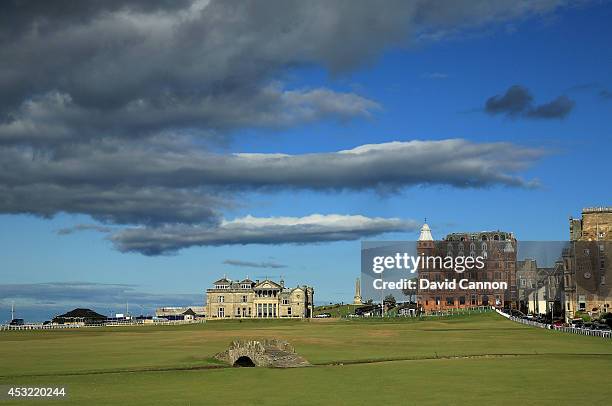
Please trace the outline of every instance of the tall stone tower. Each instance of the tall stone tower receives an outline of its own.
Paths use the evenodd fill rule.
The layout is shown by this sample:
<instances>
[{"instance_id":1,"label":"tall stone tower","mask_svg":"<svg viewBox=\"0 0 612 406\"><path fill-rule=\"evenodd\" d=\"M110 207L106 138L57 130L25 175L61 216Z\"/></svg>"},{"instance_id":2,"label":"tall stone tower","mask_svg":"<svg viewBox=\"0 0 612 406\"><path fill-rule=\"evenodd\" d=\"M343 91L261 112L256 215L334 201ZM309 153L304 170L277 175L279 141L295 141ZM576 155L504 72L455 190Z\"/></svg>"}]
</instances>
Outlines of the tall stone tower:
<instances>
[{"instance_id":1,"label":"tall stone tower","mask_svg":"<svg viewBox=\"0 0 612 406\"><path fill-rule=\"evenodd\" d=\"M363 304L361 295L360 278L357 278L355 284L355 293L353 305L361 305Z\"/></svg>"},{"instance_id":2,"label":"tall stone tower","mask_svg":"<svg viewBox=\"0 0 612 406\"><path fill-rule=\"evenodd\" d=\"M432 235L431 230L427 223L425 222L421 229L419 238L417 242L417 253L419 254L423 253L425 255L433 255L434 247L434 240Z\"/></svg>"}]
</instances>

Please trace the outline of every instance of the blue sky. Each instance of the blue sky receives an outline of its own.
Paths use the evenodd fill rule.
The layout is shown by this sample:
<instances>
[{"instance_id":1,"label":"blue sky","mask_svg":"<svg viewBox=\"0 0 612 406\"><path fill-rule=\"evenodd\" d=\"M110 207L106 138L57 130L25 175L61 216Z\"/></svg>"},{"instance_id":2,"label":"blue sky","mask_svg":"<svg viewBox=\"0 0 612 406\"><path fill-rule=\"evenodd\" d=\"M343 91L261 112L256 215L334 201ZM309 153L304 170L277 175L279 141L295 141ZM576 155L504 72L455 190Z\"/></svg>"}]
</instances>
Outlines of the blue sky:
<instances>
[{"instance_id":1,"label":"blue sky","mask_svg":"<svg viewBox=\"0 0 612 406\"><path fill-rule=\"evenodd\" d=\"M464 189L442 184L412 185L382 192L375 190L313 190L306 188L288 188L280 190L247 190L239 193L239 204L222 208L223 218L297 216L317 214L358 215L421 221L426 216L436 238L457 231L501 229L514 232L519 240L562 240L568 237L568 216L578 216L582 207L611 205L612 191L610 176L612 98L601 97L600 91L612 91L611 5L605 1L576 7L560 7L541 14L474 25L442 38L386 45L382 50L345 70L331 72L323 62L287 67L265 80L282 83L286 89L322 88L359 95L378 104L367 117L324 118L280 127L243 126L230 131L223 142L206 145L217 153L281 153L294 155L347 150L366 144L379 144L394 141L463 139L476 143L505 142L545 151L542 157L518 174L524 179L540 181L537 189L494 185ZM104 224L83 213L58 213L46 218L31 214L0 214L1 271L4 297L0 297L0 319L8 318L9 304L13 300L28 318L41 319L68 305L69 299L51 301L44 307L42 298L19 296L8 285L78 282L131 285L120 296L138 303L143 292L160 297L146 302L146 310L161 299L175 302L158 305L172 305L194 300L203 300L204 290L224 273L233 278L283 275L288 284L313 284L317 302L351 301L355 277L360 273L360 240L325 242L200 246L184 248L170 255L149 256L117 250L107 234L89 231L60 235L56 231L79 224ZM538 106L565 94L575 105L564 118L542 119L487 114L484 110L485 102L494 95L502 95L514 84L528 89ZM283 264L283 268L255 268L223 264L226 259ZM418 232L410 230L365 237L373 240L416 239ZM100 306L102 311L121 310L117 303L102 304L81 302L81 307Z\"/></svg>"}]
</instances>

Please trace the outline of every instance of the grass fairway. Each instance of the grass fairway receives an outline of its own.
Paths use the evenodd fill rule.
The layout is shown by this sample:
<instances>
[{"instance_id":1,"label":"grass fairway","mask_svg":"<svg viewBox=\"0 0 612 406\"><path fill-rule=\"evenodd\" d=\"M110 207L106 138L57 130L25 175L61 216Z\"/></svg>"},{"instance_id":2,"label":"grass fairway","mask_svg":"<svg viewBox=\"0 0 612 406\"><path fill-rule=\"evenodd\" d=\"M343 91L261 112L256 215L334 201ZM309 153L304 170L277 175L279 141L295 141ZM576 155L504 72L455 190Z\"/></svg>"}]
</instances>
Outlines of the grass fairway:
<instances>
[{"instance_id":1,"label":"grass fairway","mask_svg":"<svg viewBox=\"0 0 612 406\"><path fill-rule=\"evenodd\" d=\"M453 404L486 401L492 404L514 404L518 401L541 404L608 403L612 395L609 380L612 375L612 341L600 338L572 335L523 326L490 313L429 321L407 320L393 321L353 320L210 322L204 325L46 331L4 332L0 334L0 385L43 386L66 385L70 394L69 399L56 401L61 404L318 404L358 404L387 402L393 404ZM206 369L219 365L210 359L213 354L224 349L233 338L287 338L315 367L287 370L252 368Z\"/></svg>"}]
</instances>

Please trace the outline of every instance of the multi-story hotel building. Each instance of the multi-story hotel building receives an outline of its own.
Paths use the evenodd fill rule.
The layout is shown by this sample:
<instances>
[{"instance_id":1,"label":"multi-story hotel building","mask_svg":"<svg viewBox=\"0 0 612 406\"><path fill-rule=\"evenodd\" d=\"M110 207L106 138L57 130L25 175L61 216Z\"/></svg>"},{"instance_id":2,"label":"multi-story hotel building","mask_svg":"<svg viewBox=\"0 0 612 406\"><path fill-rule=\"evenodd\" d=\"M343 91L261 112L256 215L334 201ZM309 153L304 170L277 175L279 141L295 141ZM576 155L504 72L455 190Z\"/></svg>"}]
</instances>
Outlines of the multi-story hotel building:
<instances>
[{"instance_id":1,"label":"multi-story hotel building","mask_svg":"<svg viewBox=\"0 0 612 406\"><path fill-rule=\"evenodd\" d=\"M230 280L225 277L213 283L214 287L206 290L206 307L208 319L264 318L312 318L314 307L314 288L304 285L291 288L285 287L283 279L278 283L268 279L253 281L247 278L243 280Z\"/></svg>"},{"instance_id":2,"label":"multi-story hotel building","mask_svg":"<svg viewBox=\"0 0 612 406\"><path fill-rule=\"evenodd\" d=\"M516 308L518 298L516 276L516 240L512 232L494 231L459 233L448 234L443 241L434 241L429 225L424 224L417 245L417 251L418 255L448 257L483 257L485 266L481 269L474 269L459 273L452 269L431 268L418 270L419 277L437 282L456 279L467 279L471 282L506 282L508 289L476 289L432 290L418 291L417 300L421 308L426 312L482 306L494 306L510 308Z\"/></svg>"},{"instance_id":3,"label":"multi-story hotel building","mask_svg":"<svg viewBox=\"0 0 612 406\"><path fill-rule=\"evenodd\" d=\"M582 313L598 316L603 313L612 311L612 207L583 208L581 219L569 218L570 245L563 253L564 311L568 321Z\"/></svg>"}]
</instances>

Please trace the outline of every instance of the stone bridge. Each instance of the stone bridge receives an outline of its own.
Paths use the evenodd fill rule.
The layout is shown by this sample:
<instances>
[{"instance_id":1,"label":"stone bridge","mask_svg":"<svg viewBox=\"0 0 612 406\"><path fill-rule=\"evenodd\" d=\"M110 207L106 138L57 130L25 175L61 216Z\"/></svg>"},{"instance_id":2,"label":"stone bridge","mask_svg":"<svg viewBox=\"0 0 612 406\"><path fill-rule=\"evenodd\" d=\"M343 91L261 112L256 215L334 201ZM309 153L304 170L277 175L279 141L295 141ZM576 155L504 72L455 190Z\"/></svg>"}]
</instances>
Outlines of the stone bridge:
<instances>
[{"instance_id":1,"label":"stone bridge","mask_svg":"<svg viewBox=\"0 0 612 406\"><path fill-rule=\"evenodd\" d=\"M307 360L295 353L294 349L287 341L274 339L269 340L238 340L231 343L228 349L215 355L215 358L236 367L255 367L253 366L284 368L310 366Z\"/></svg>"}]
</instances>

